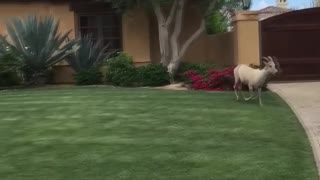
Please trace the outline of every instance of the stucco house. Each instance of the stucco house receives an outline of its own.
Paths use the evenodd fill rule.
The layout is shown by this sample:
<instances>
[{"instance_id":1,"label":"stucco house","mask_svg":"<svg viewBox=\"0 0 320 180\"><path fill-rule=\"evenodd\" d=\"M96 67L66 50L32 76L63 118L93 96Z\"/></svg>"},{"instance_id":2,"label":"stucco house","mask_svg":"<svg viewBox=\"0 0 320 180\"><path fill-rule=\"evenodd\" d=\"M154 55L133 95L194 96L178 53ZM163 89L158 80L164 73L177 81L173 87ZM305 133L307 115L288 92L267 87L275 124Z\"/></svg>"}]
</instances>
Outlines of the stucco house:
<instances>
[{"instance_id":1,"label":"stucco house","mask_svg":"<svg viewBox=\"0 0 320 180\"><path fill-rule=\"evenodd\" d=\"M144 50L150 48L150 31L148 18L146 14L142 11L137 10L129 15L123 17L114 10L113 10L109 4L94 1L84 0L19 0L9 1L2 0L0 6L0 33L7 33L3 22L9 18L14 17L23 17L31 14L44 15L50 15L60 20L60 30L65 32L71 30L70 38L76 37L80 34L91 34L94 39L99 39L106 43L111 42L112 49L123 49L133 56L137 62L146 62L150 60L150 52Z\"/></svg>"},{"instance_id":2,"label":"stucco house","mask_svg":"<svg viewBox=\"0 0 320 180\"><path fill-rule=\"evenodd\" d=\"M95 0L10 0L0 0L0 34L6 34L6 29L4 23L8 18L17 17L23 17L31 14L42 15L50 15L60 20L60 30L65 32L71 30L70 38L74 38L82 34L92 34L94 39L103 40L103 43L111 43L111 48L122 50L134 58L134 62L138 65L159 61L159 51L157 25L156 21L152 14L142 9L135 9L124 14L120 14L112 8L110 4ZM185 40L200 26L200 16L196 7L192 7L192 3L187 6L188 13L185 13L184 30L181 37L181 41ZM185 55L186 61L195 60L202 62L209 60L207 53L213 53L206 49L207 39L204 34L190 49L192 50ZM71 75L71 70L66 63L63 63L56 67L56 71L68 71ZM61 82L71 82L72 76L68 76L63 75L63 77L56 77ZM56 73L59 74L67 74L65 73Z\"/></svg>"}]
</instances>

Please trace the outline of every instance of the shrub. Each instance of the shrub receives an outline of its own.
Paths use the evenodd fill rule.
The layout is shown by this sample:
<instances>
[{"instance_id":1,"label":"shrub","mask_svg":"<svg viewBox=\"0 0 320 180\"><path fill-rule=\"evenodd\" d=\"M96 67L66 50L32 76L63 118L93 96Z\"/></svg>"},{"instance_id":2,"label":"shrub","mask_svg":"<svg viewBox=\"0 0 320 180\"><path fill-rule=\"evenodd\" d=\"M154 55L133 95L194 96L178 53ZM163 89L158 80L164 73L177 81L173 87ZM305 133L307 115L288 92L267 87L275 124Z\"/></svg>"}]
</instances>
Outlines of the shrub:
<instances>
[{"instance_id":1,"label":"shrub","mask_svg":"<svg viewBox=\"0 0 320 180\"><path fill-rule=\"evenodd\" d=\"M87 70L83 70L76 73L74 77L75 81L77 85L92 85L101 84L102 82L102 76L103 76L101 72L97 69L95 68L94 68Z\"/></svg>"},{"instance_id":2,"label":"shrub","mask_svg":"<svg viewBox=\"0 0 320 180\"><path fill-rule=\"evenodd\" d=\"M0 61L0 86L5 87L19 85L21 81L20 75L19 73L21 68L21 64L19 60L13 52L8 49L7 50L0 53L1 54Z\"/></svg>"},{"instance_id":3,"label":"shrub","mask_svg":"<svg viewBox=\"0 0 320 180\"><path fill-rule=\"evenodd\" d=\"M198 74L202 74L202 75L206 73L213 65L201 64L182 63L179 67L176 75L175 78L176 81L180 81L184 82L187 81L186 77L184 73L188 71L193 71Z\"/></svg>"},{"instance_id":4,"label":"shrub","mask_svg":"<svg viewBox=\"0 0 320 180\"><path fill-rule=\"evenodd\" d=\"M100 68L104 60L110 57L114 52L115 51L110 51L106 52L109 46L109 44L104 47L101 47L101 41L95 42L89 37L91 36L85 36L80 38L79 38L78 42L79 46L79 49L73 53L68 56L67 56L66 60L71 67L73 68L76 73L75 76L75 80L77 85L87 85L100 84L102 81L102 77L101 73L99 73L98 69Z\"/></svg>"},{"instance_id":5,"label":"shrub","mask_svg":"<svg viewBox=\"0 0 320 180\"><path fill-rule=\"evenodd\" d=\"M118 53L120 54L116 56L108 59L107 62L106 82L117 86L136 86L138 81L138 74L133 62L132 57L131 57L124 53Z\"/></svg>"},{"instance_id":6,"label":"shrub","mask_svg":"<svg viewBox=\"0 0 320 180\"><path fill-rule=\"evenodd\" d=\"M218 11L214 11L214 12L210 14L207 18L207 33L210 35L227 32L229 24L228 23L228 19L225 15Z\"/></svg>"},{"instance_id":7,"label":"shrub","mask_svg":"<svg viewBox=\"0 0 320 180\"><path fill-rule=\"evenodd\" d=\"M204 75L200 74L195 71L188 71L183 74L185 75L187 80L186 83L190 85L192 89L197 90L201 90L212 91L210 90L219 91L226 91L233 90L233 84L234 80L233 71L233 66L232 68L228 68L220 71L210 70Z\"/></svg>"},{"instance_id":8,"label":"shrub","mask_svg":"<svg viewBox=\"0 0 320 180\"><path fill-rule=\"evenodd\" d=\"M47 85L48 84L53 84L54 82L54 72L52 68L51 68L47 70L45 76Z\"/></svg>"},{"instance_id":9,"label":"shrub","mask_svg":"<svg viewBox=\"0 0 320 180\"><path fill-rule=\"evenodd\" d=\"M191 70L196 72L200 74L204 74L210 69L214 67L214 65L210 64L194 64L184 63L182 64L181 64L178 70L178 74L182 74L183 73Z\"/></svg>"},{"instance_id":10,"label":"shrub","mask_svg":"<svg viewBox=\"0 0 320 180\"><path fill-rule=\"evenodd\" d=\"M12 71L7 71L5 72L0 72L0 86L3 87L15 86L20 84L20 78L16 72Z\"/></svg>"},{"instance_id":11,"label":"shrub","mask_svg":"<svg viewBox=\"0 0 320 180\"><path fill-rule=\"evenodd\" d=\"M6 27L10 41L6 39L6 36L0 36L0 43L4 45L10 49L14 49L16 53L18 53L20 58L24 65L24 79L30 84L42 84L46 82L45 75L47 70L55 64L63 60L67 55L72 53L77 48L76 41L71 41L64 43L68 36L71 31L62 34L58 32L59 26L59 21L54 18L50 16L40 17L34 15L23 19L19 18L14 18L6 23ZM1 48L1 51L6 51L6 48Z\"/></svg>"},{"instance_id":12,"label":"shrub","mask_svg":"<svg viewBox=\"0 0 320 180\"><path fill-rule=\"evenodd\" d=\"M165 85L170 84L170 79L169 75L167 71L167 68L160 64L149 64L149 65L138 68L139 82L140 85L145 86L161 86Z\"/></svg>"}]
</instances>

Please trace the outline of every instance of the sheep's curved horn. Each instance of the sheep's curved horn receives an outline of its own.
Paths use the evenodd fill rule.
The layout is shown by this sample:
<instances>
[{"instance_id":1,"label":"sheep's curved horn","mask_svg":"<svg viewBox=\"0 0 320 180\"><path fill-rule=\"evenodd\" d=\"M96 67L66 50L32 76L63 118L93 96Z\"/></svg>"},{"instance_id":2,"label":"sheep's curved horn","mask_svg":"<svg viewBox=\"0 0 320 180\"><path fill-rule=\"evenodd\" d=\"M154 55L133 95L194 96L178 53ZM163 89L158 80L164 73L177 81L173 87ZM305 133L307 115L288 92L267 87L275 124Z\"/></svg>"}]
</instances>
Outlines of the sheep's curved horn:
<instances>
[{"instance_id":1,"label":"sheep's curved horn","mask_svg":"<svg viewBox=\"0 0 320 180\"><path fill-rule=\"evenodd\" d=\"M268 59L271 61L274 61L273 57L269 56L268 55Z\"/></svg>"},{"instance_id":2,"label":"sheep's curved horn","mask_svg":"<svg viewBox=\"0 0 320 180\"><path fill-rule=\"evenodd\" d=\"M277 57L273 56L272 59L278 61Z\"/></svg>"},{"instance_id":3,"label":"sheep's curved horn","mask_svg":"<svg viewBox=\"0 0 320 180\"><path fill-rule=\"evenodd\" d=\"M278 60L275 56L273 56L274 62L276 66L276 67L281 74L282 70L280 66L280 64Z\"/></svg>"},{"instance_id":4,"label":"sheep's curved horn","mask_svg":"<svg viewBox=\"0 0 320 180\"><path fill-rule=\"evenodd\" d=\"M269 62L271 60L267 57L263 57L261 58L267 62Z\"/></svg>"}]
</instances>

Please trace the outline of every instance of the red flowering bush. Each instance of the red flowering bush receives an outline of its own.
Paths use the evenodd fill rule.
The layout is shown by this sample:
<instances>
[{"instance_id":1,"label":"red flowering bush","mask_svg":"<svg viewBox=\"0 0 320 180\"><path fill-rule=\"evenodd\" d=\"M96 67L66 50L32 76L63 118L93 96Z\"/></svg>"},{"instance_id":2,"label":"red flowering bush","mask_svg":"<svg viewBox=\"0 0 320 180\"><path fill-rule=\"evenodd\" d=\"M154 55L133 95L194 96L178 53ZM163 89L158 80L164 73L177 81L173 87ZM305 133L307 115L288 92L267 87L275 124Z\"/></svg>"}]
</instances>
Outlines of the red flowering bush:
<instances>
[{"instance_id":1,"label":"red flowering bush","mask_svg":"<svg viewBox=\"0 0 320 180\"><path fill-rule=\"evenodd\" d=\"M233 90L234 75L233 73L234 67L232 67L219 71L217 71L212 69L208 70L206 74L205 75L199 74L196 71L192 70L187 71L183 73L184 78L186 82L191 88L195 90L216 91L226 91Z\"/></svg>"}]
</instances>

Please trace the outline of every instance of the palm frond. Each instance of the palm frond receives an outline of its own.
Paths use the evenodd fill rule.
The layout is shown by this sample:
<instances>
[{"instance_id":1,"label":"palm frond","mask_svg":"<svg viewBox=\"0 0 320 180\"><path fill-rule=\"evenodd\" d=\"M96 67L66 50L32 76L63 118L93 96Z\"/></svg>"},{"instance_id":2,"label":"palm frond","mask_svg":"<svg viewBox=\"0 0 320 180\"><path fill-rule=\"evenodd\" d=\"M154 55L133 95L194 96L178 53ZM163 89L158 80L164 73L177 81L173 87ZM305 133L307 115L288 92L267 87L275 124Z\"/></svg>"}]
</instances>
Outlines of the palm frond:
<instances>
[{"instance_id":1,"label":"palm frond","mask_svg":"<svg viewBox=\"0 0 320 180\"><path fill-rule=\"evenodd\" d=\"M0 36L0 41L12 47L16 52L20 54L25 64L29 67L34 71L38 71L40 72L45 70L56 63L63 60L68 54L67 52L73 51L77 50L76 46L77 41L73 40L68 43L64 44L64 43L71 31L59 33L59 20L57 20L51 16L38 17L34 15L31 15L25 18L14 18L6 22L6 26L10 43L5 38Z\"/></svg>"},{"instance_id":2,"label":"palm frond","mask_svg":"<svg viewBox=\"0 0 320 180\"><path fill-rule=\"evenodd\" d=\"M72 54L68 56L67 57L67 61L70 66L77 72L79 72L83 70L89 70L89 69L98 67L103 61L103 60L107 58L112 54L115 52L111 51L106 52L108 51L107 50L110 46L110 44L109 44L101 48L101 43L100 41L96 42L93 41L89 35L79 38L79 49Z\"/></svg>"}]
</instances>

